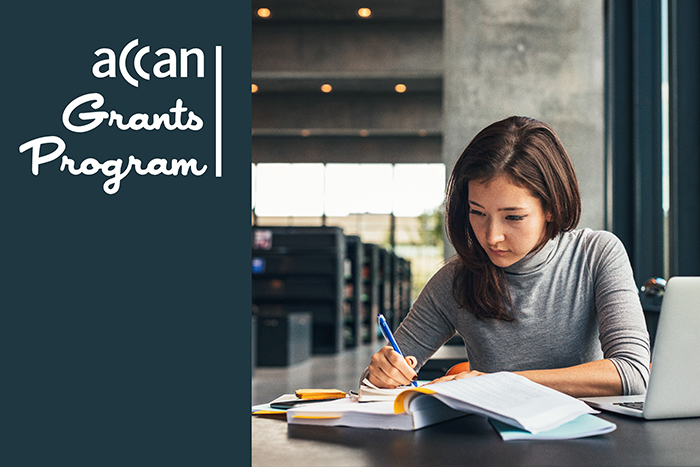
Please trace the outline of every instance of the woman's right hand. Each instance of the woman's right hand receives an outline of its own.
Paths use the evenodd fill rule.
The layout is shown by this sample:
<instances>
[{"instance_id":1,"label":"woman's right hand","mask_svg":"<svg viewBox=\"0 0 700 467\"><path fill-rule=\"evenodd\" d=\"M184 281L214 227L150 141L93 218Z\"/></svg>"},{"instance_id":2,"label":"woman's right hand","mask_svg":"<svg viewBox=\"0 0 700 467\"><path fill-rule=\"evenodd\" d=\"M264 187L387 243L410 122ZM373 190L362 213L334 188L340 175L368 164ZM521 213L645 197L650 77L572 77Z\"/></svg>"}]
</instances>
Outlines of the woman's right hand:
<instances>
[{"instance_id":1,"label":"woman's right hand","mask_svg":"<svg viewBox=\"0 0 700 467\"><path fill-rule=\"evenodd\" d=\"M417 375L413 368L417 365L416 357L410 356L404 358L391 347L388 345L383 347L371 357L368 379L371 383L380 388L395 388L402 385L408 385L413 381L417 380Z\"/></svg>"}]
</instances>

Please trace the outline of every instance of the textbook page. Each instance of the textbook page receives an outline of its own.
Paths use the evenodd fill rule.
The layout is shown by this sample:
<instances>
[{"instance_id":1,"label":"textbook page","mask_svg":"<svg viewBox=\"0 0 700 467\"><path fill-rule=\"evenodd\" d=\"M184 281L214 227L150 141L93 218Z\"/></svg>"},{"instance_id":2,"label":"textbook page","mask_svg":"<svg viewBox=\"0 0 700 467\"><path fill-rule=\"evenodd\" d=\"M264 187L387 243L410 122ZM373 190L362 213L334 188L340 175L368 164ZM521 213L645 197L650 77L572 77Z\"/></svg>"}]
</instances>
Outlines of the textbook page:
<instances>
[{"instance_id":1,"label":"textbook page","mask_svg":"<svg viewBox=\"0 0 700 467\"><path fill-rule=\"evenodd\" d=\"M394 401L397 395L406 390L412 389L415 387L411 385L400 386L392 389L380 388L371 383L367 378L365 378L359 388L358 397L360 402L390 401ZM419 386L427 383L430 381L421 381L417 381Z\"/></svg>"},{"instance_id":2,"label":"textbook page","mask_svg":"<svg viewBox=\"0 0 700 467\"><path fill-rule=\"evenodd\" d=\"M532 433L549 430L574 419L585 413L599 413L584 402L510 372L501 372L428 385L404 392L396 400L395 411L400 412L404 410L410 412L413 399L429 394L437 398L454 409L483 415L526 430Z\"/></svg>"},{"instance_id":3,"label":"textbook page","mask_svg":"<svg viewBox=\"0 0 700 467\"><path fill-rule=\"evenodd\" d=\"M450 408L435 398L428 398L424 401L418 401L416 410L411 413L395 414L392 401L386 401L362 403L348 398L333 401L319 403L297 407L287 411L287 421L291 424L330 426L342 426L360 428L371 428L410 431L444 421L464 416L467 414Z\"/></svg>"}]
</instances>

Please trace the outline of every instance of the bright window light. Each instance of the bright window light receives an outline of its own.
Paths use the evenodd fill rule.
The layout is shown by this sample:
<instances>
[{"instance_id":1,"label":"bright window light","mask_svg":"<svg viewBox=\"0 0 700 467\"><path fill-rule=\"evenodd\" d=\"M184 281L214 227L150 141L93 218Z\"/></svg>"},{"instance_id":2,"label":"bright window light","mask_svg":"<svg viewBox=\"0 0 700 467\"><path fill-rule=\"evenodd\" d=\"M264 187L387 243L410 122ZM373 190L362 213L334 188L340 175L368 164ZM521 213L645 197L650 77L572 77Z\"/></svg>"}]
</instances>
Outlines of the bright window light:
<instances>
[{"instance_id":1,"label":"bright window light","mask_svg":"<svg viewBox=\"0 0 700 467\"><path fill-rule=\"evenodd\" d=\"M409 217L415 217L425 212L431 212L441 205L444 199L445 181L445 166L441 164L395 164L394 169L393 192L393 211L396 216Z\"/></svg>"},{"instance_id":2,"label":"bright window light","mask_svg":"<svg viewBox=\"0 0 700 467\"><path fill-rule=\"evenodd\" d=\"M331 216L345 216L354 213L390 214L392 210L392 164L328 164L326 168L326 215Z\"/></svg>"},{"instance_id":3,"label":"bright window light","mask_svg":"<svg viewBox=\"0 0 700 467\"><path fill-rule=\"evenodd\" d=\"M324 208L324 164L258 164L256 172L256 215L263 216L322 216Z\"/></svg>"},{"instance_id":4,"label":"bright window light","mask_svg":"<svg viewBox=\"0 0 700 467\"><path fill-rule=\"evenodd\" d=\"M252 189L251 196L251 210L255 208L256 198L256 193L257 189L256 184L256 164L251 164L251 191Z\"/></svg>"},{"instance_id":5,"label":"bright window light","mask_svg":"<svg viewBox=\"0 0 700 467\"><path fill-rule=\"evenodd\" d=\"M307 216L311 217L324 215L341 218L350 214L393 214L403 217L415 217L425 212L432 212L443 203L445 188L445 164L326 164L300 164L254 164L252 170L253 205L258 216Z\"/></svg>"}]
</instances>

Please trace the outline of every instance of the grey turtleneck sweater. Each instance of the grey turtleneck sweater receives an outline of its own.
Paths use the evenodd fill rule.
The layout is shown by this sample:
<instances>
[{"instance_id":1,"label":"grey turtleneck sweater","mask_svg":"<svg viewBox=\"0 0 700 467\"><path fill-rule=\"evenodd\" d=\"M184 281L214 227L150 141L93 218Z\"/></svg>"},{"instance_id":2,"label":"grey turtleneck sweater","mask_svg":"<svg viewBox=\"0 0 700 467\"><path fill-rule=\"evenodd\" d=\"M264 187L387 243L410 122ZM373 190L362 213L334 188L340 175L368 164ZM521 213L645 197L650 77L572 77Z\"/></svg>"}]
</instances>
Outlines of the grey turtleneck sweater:
<instances>
[{"instance_id":1,"label":"grey turtleneck sweater","mask_svg":"<svg viewBox=\"0 0 700 467\"><path fill-rule=\"evenodd\" d=\"M483 372L510 371L563 368L605 358L612 361L620 374L624 394L636 394L645 392L649 374L650 349L649 338L632 271L625 249L619 239L609 232L585 229L560 234L537 252L504 269L513 303L515 321L479 320L471 313L457 306L452 294L452 284L455 262L448 262L430 279L394 335L403 353L417 357L419 368L456 332L463 338L471 368Z\"/></svg>"}]
</instances>

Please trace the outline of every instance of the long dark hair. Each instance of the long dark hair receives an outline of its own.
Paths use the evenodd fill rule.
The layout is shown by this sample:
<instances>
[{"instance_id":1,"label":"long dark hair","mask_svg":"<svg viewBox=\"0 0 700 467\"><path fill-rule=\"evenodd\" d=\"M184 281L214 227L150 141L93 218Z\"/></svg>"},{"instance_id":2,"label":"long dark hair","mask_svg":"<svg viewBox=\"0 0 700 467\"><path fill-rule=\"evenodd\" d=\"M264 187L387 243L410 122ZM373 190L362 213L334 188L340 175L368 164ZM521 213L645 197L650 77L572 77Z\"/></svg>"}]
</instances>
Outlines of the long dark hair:
<instances>
[{"instance_id":1,"label":"long dark hair","mask_svg":"<svg viewBox=\"0 0 700 467\"><path fill-rule=\"evenodd\" d=\"M545 212L551 213L551 221L547 223L544 239L539 248L562 232L574 229L580 220L581 206L579 189L573 166L566 151L557 135L549 125L529 117L510 117L490 125L477 134L464 151L456 163L448 182L446 200L446 225L448 236L458 255L457 266L453 284L453 294L459 306L464 307L481 319L492 318L510 321L514 319L511 307L511 302L503 270L492 263L475 236L469 221L469 181L484 183L503 175L516 185L527 189L539 199Z\"/></svg>"}]
</instances>

